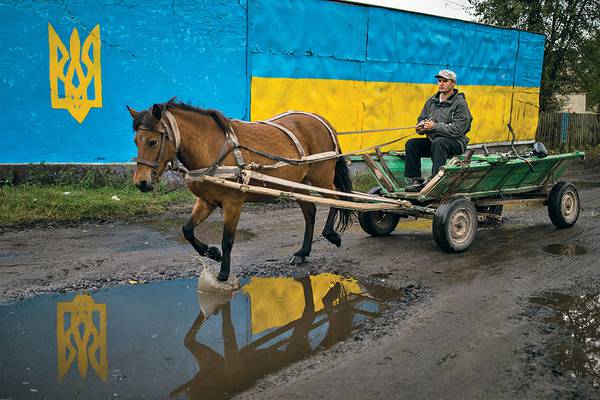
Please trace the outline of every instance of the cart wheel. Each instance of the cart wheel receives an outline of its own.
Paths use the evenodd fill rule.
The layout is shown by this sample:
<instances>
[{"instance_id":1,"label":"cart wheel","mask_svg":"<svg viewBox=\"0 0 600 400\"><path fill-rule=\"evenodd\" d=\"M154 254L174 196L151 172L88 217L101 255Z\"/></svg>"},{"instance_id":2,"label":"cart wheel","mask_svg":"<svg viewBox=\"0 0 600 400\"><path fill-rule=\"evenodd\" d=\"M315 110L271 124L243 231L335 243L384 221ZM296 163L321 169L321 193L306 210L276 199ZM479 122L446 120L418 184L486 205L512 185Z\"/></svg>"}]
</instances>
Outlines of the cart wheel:
<instances>
[{"instance_id":1,"label":"cart wheel","mask_svg":"<svg viewBox=\"0 0 600 400\"><path fill-rule=\"evenodd\" d=\"M448 253L461 252L467 249L474 239L477 228L477 216L475 206L469 201L463 198L457 198L442 203L436 210L433 220L432 229L434 238L439 247Z\"/></svg>"},{"instance_id":2,"label":"cart wheel","mask_svg":"<svg viewBox=\"0 0 600 400\"><path fill-rule=\"evenodd\" d=\"M367 211L365 212L359 212L358 217L359 223L362 229L367 233L373 236L382 236L389 235L396 227L400 219L400 215L381 211ZM381 187L373 187L368 193L377 195L381 193Z\"/></svg>"},{"instance_id":3,"label":"cart wheel","mask_svg":"<svg viewBox=\"0 0 600 400\"><path fill-rule=\"evenodd\" d=\"M577 189L571 182L559 181L552 188L548 197L548 210L549 216L553 224L559 229L568 228L574 225L578 218L580 211L580 201Z\"/></svg>"}]
</instances>

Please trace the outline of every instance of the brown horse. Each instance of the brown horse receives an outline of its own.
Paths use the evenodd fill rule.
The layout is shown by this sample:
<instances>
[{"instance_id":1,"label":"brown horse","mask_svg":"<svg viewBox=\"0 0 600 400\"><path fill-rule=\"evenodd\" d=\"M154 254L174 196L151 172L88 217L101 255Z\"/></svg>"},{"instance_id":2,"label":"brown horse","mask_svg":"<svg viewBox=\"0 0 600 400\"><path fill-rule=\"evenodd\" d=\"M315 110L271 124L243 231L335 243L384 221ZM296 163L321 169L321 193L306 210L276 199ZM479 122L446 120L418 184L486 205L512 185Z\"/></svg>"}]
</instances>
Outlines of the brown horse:
<instances>
[{"instance_id":1,"label":"brown horse","mask_svg":"<svg viewBox=\"0 0 600 400\"><path fill-rule=\"evenodd\" d=\"M232 151L234 146L226 138L228 132L234 131L241 146L241 156L245 162L263 165L275 164L273 158L266 157L266 153L287 159L298 159L302 150L308 155L340 150L334 129L324 118L306 113L292 113L276 119L276 123L294 134L288 136L282 129L267 123L251 123L229 119L216 110L207 110L172 101L153 105L149 110L138 112L128 107L133 120L133 126L138 153L137 164L133 178L135 185L143 192L151 191L170 161L177 159L189 170L196 170L219 165L236 166L236 156ZM183 225L183 234L199 254L221 262L218 280L224 281L228 280L230 269L230 255L243 203L267 201L270 197L246 193L201 180L188 182L188 187L197 198L190 219ZM285 166L268 170L265 174L328 189L351 192L352 186L345 160L341 157L312 163ZM222 243L222 255L218 248L208 246L197 239L194 234L195 227L207 218L217 206L223 209L224 225ZM295 253L291 261L294 265L302 263L311 251L316 211L314 203L298 201L306 222L303 244L300 250ZM339 247L342 241L336 229L343 231L350 222L351 212L331 207L322 233L329 241ZM165 122L173 116L179 131L176 141L167 130ZM294 135L299 144L295 144Z\"/></svg>"}]
</instances>

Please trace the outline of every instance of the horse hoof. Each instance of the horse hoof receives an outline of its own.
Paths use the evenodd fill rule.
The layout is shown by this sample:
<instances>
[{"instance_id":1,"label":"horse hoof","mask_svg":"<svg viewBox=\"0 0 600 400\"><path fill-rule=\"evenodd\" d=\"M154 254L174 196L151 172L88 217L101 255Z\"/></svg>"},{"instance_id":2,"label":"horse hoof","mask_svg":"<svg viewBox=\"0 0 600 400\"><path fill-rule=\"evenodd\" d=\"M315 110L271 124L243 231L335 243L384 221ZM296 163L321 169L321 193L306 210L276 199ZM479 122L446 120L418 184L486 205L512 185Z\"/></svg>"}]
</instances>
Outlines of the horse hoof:
<instances>
[{"instance_id":1,"label":"horse hoof","mask_svg":"<svg viewBox=\"0 0 600 400\"><path fill-rule=\"evenodd\" d=\"M207 255L209 258L219 262L220 260L221 262L221 256L222 258L221 251L216 247L209 247L208 252L207 250Z\"/></svg>"},{"instance_id":2,"label":"horse hoof","mask_svg":"<svg viewBox=\"0 0 600 400\"><path fill-rule=\"evenodd\" d=\"M305 258L306 257L298 255L294 255L290 261L290 264L295 265L299 265L305 262Z\"/></svg>"},{"instance_id":3,"label":"horse hoof","mask_svg":"<svg viewBox=\"0 0 600 400\"><path fill-rule=\"evenodd\" d=\"M226 282L228 280L229 274L227 273L228 274L223 273L219 273L217 277L217 280L221 282Z\"/></svg>"},{"instance_id":4,"label":"horse hoof","mask_svg":"<svg viewBox=\"0 0 600 400\"><path fill-rule=\"evenodd\" d=\"M336 245L336 247L340 247L341 245L341 238L339 234L334 232L335 233L325 234L324 235L324 236L327 240Z\"/></svg>"}]
</instances>

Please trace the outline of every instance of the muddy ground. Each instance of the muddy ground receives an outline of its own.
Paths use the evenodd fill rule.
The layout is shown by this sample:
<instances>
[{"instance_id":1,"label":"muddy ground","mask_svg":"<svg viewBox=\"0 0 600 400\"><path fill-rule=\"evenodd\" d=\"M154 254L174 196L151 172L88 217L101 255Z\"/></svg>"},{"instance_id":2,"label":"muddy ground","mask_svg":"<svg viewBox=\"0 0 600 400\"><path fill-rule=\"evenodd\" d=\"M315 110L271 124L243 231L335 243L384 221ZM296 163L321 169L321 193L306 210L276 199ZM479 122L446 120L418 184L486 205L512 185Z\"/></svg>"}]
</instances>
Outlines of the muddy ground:
<instances>
[{"instance_id":1,"label":"muddy ground","mask_svg":"<svg viewBox=\"0 0 600 400\"><path fill-rule=\"evenodd\" d=\"M480 228L472 247L465 253L449 255L438 249L431 235L431 223L426 220L405 220L391 237L371 238L356 224L344 233L342 248L336 248L320 236L316 239L311 257L305 265L293 268L286 262L301 244L304 223L299 209L290 203L246 207L233 253L234 273L239 276L296 276L308 273L331 272L366 279L408 291L410 296L348 340L263 379L252 388L236 397L243 399L301 399L312 398L345 399L427 399L600 398L600 390L590 373L573 373L555 357L555 344L567 333L548 318L548 308L530 303L529 298L551 292L580 295L600 292L600 164L586 161L571 168L568 179L583 183L580 192L583 208L578 222L572 229L556 230L550 223L544 206L509 207L504 214L507 219L500 227ZM41 293L93 290L109 286L197 276L202 264L179 232L189 210L175 210L168 216L150 216L143 221L88 223L72 226L50 226L2 230L0 234L0 302L11 302ZM220 243L220 214L214 213L197 235L205 242ZM563 245L577 246L582 254L560 255ZM325 209L318 212L318 233L324 223ZM211 260L204 263L216 267Z\"/></svg>"}]
</instances>

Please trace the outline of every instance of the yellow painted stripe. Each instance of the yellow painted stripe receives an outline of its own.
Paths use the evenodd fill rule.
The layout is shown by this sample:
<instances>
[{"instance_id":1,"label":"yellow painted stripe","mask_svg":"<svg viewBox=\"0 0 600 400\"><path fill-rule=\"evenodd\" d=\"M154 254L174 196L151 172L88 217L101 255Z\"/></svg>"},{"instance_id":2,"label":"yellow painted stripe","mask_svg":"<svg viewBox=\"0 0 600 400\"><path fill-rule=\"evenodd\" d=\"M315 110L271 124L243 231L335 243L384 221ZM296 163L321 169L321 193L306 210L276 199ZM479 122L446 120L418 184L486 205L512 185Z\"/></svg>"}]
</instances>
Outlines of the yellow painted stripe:
<instances>
[{"instance_id":1,"label":"yellow painted stripe","mask_svg":"<svg viewBox=\"0 0 600 400\"><path fill-rule=\"evenodd\" d=\"M436 91L436 85L386 82L372 82L319 79L266 78L253 77L251 85L251 114L252 120L266 119L279 113L290 110L300 110L318 113L328 119L338 131L347 131L377 129L414 125L426 99ZM510 121L511 100L513 88L505 86L462 86L458 89L465 93L474 121L469 135L470 144L509 141L511 137L506 125ZM512 124L518 140L527 140L534 139L538 120L539 88L529 88L515 87ZM396 131L394 132L348 135L340 136L340 141L343 151L352 151L382 143L408 134L413 131ZM408 138L391 146L384 150L402 150Z\"/></svg>"}]
</instances>

